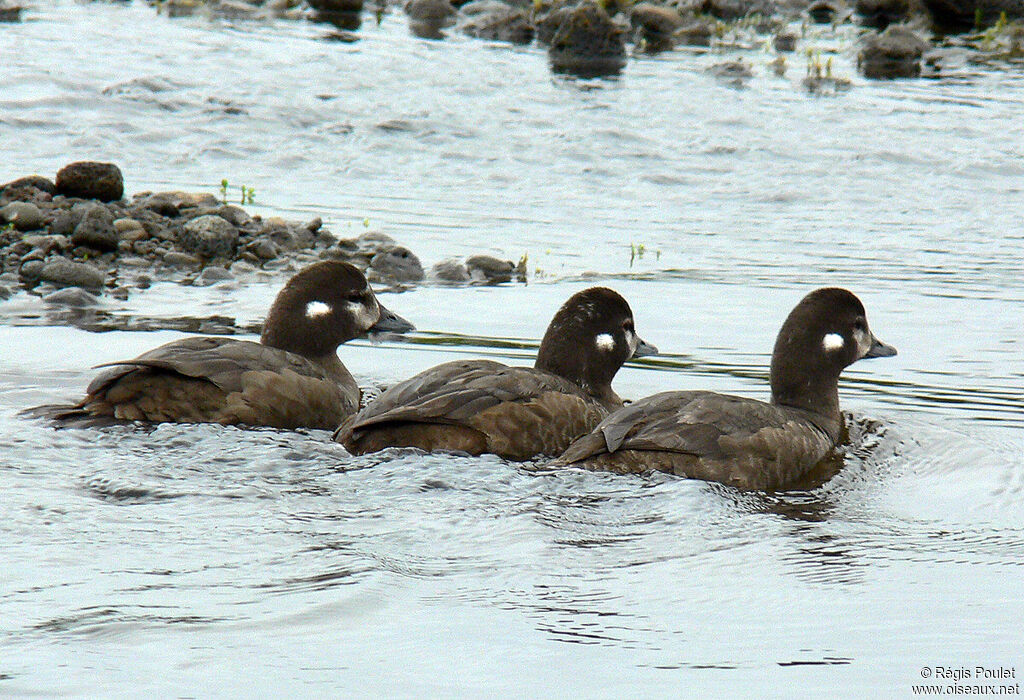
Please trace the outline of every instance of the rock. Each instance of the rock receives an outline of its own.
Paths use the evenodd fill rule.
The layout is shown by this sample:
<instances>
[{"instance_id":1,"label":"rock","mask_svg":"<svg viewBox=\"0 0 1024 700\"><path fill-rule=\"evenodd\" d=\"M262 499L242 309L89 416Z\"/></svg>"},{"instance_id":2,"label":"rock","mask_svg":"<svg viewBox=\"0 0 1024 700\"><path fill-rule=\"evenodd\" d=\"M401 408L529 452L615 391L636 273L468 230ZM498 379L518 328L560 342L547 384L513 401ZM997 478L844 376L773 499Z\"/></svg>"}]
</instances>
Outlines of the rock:
<instances>
[{"instance_id":1,"label":"rock","mask_svg":"<svg viewBox=\"0 0 1024 700\"><path fill-rule=\"evenodd\" d=\"M476 0L463 6L460 10L464 18L458 27L467 35L484 40L501 41L516 44L528 44L533 41L534 31L533 25L527 12L520 8L513 7L497 0Z\"/></svg>"},{"instance_id":2,"label":"rock","mask_svg":"<svg viewBox=\"0 0 1024 700\"><path fill-rule=\"evenodd\" d=\"M856 0L854 8L856 13L861 17L861 24L881 30L886 29L889 25L906 21L911 17L912 11L910 0Z\"/></svg>"},{"instance_id":3,"label":"rock","mask_svg":"<svg viewBox=\"0 0 1024 700\"><path fill-rule=\"evenodd\" d=\"M454 258L448 258L440 261L432 267L430 277L434 280L444 283L462 283L469 282L471 279L469 272L465 264Z\"/></svg>"},{"instance_id":4,"label":"rock","mask_svg":"<svg viewBox=\"0 0 1024 700\"><path fill-rule=\"evenodd\" d=\"M773 38L773 46L776 51L781 52L790 52L794 51L799 37L795 31L787 29L779 32Z\"/></svg>"},{"instance_id":5,"label":"rock","mask_svg":"<svg viewBox=\"0 0 1024 700\"><path fill-rule=\"evenodd\" d=\"M133 241L148 236L142 223L135 219L122 217L113 221L113 226L122 239ZM141 231L143 234L132 233Z\"/></svg>"},{"instance_id":6,"label":"rock","mask_svg":"<svg viewBox=\"0 0 1024 700\"><path fill-rule=\"evenodd\" d=\"M709 46L716 32L716 25L714 21L704 17L699 17L679 28L674 35L675 40L680 43L693 46Z\"/></svg>"},{"instance_id":7,"label":"rock","mask_svg":"<svg viewBox=\"0 0 1024 700\"><path fill-rule=\"evenodd\" d=\"M50 233L65 236L71 236L75 227L81 219L81 216L77 216L73 211L63 209L56 212L50 226Z\"/></svg>"},{"instance_id":8,"label":"rock","mask_svg":"<svg viewBox=\"0 0 1024 700\"><path fill-rule=\"evenodd\" d=\"M307 0L308 5L319 13L356 13L361 12L363 5L363 0Z\"/></svg>"},{"instance_id":9,"label":"rock","mask_svg":"<svg viewBox=\"0 0 1024 700\"><path fill-rule=\"evenodd\" d=\"M123 180L121 172L115 164L83 161L67 165L57 173L55 188L58 194L85 199L95 199L105 202L120 200L123 195Z\"/></svg>"},{"instance_id":10,"label":"rock","mask_svg":"<svg viewBox=\"0 0 1024 700\"><path fill-rule=\"evenodd\" d=\"M563 72L585 77L594 77L617 74L625 64L625 48L622 28L612 20L603 8L591 2L585 2L570 9L568 13L552 37L548 52L552 69L556 72Z\"/></svg>"},{"instance_id":11,"label":"rock","mask_svg":"<svg viewBox=\"0 0 1024 700\"><path fill-rule=\"evenodd\" d=\"M735 85L742 85L744 80L751 78L753 74L751 66L740 59L721 62L711 65L707 70L720 79L728 81Z\"/></svg>"},{"instance_id":12,"label":"rock","mask_svg":"<svg viewBox=\"0 0 1024 700\"><path fill-rule=\"evenodd\" d=\"M252 223L252 218L242 209L235 205L223 205L217 210L216 214L236 227L243 227Z\"/></svg>"},{"instance_id":13,"label":"rock","mask_svg":"<svg viewBox=\"0 0 1024 700\"><path fill-rule=\"evenodd\" d=\"M1024 0L923 0L923 3L931 15L934 23L940 31L952 33L970 31L978 24L982 27L988 27L996 24L1004 12L1007 20L1011 21L1024 18Z\"/></svg>"},{"instance_id":14,"label":"rock","mask_svg":"<svg viewBox=\"0 0 1024 700\"><path fill-rule=\"evenodd\" d=\"M173 218L179 216L183 210L202 208L215 209L221 206L221 202L208 193L189 193L178 191L155 193L139 193L134 196L133 207L150 210L165 217Z\"/></svg>"},{"instance_id":15,"label":"rock","mask_svg":"<svg viewBox=\"0 0 1024 700\"><path fill-rule=\"evenodd\" d=\"M22 241L41 253L42 257L40 259L44 258L54 252L62 252L71 249L71 244L67 236L50 234L48 235L43 235L25 236Z\"/></svg>"},{"instance_id":16,"label":"rock","mask_svg":"<svg viewBox=\"0 0 1024 700\"><path fill-rule=\"evenodd\" d=\"M902 26L892 25L880 34L874 33L867 36L858 55L858 67L867 78L886 79L919 76L921 69L921 56L930 45L908 28Z\"/></svg>"},{"instance_id":17,"label":"rock","mask_svg":"<svg viewBox=\"0 0 1024 700\"><path fill-rule=\"evenodd\" d=\"M0 301L9 299L12 295L11 291L4 285L0 284Z\"/></svg>"},{"instance_id":18,"label":"rock","mask_svg":"<svg viewBox=\"0 0 1024 700\"><path fill-rule=\"evenodd\" d=\"M412 21L431 23L442 23L449 22L457 12L456 8L447 0L407 0L402 8Z\"/></svg>"},{"instance_id":19,"label":"rock","mask_svg":"<svg viewBox=\"0 0 1024 700\"><path fill-rule=\"evenodd\" d=\"M9 4L1 0L0 1L0 22L7 23L12 23L19 22L21 13L24 8L22 6L14 4Z\"/></svg>"},{"instance_id":20,"label":"rock","mask_svg":"<svg viewBox=\"0 0 1024 700\"><path fill-rule=\"evenodd\" d=\"M630 12L630 20L637 36L637 40L643 43L645 50L651 52L671 49L674 42L674 36L676 31L681 28L684 22L683 18L676 9L646 2L641 2L634 6Z\"/></svg>"},{"instance_id":21,"label":"rock","mask_svg":"<svg viewBox=\"0 0 1024 700\"><path fill-rule=\"evenodd\" d=\"M114 225L114 217L107 208L101 205L91 205L74 229L71 238L71 244L78 246L84 246L101 251L110 251L117 250L119 241L119 234Z\"/></svg>"},{"instance_id":22,"label":"rock","mask_svg":"<svg viewBox=\"0 0 1024 700\"><path fill-rule=\"evenodd\" d=\"M818 24L826 24L833 23L841 16L842 10L840 6L830 0L816 0L807 7L806 12L811 21Z\"/></svg>"},{"instance_id":23,"label":"rock","mask_svg":"<svg viewBox=\"0 0 1024 700\"><path fill-rule=\"evenodd\" d=\"M105 281L105 275L99 270L90 264L73 262L64 258L55 258L45 263L39 272L38 278L43 281L47 281L62 286L71 286L95 289L101 289Z\"/></svg>"},{"instance_id":24,"label":"rock","mask_svg":"<svg viewBox=\"0 0 1024 700\"><path fill-rule=\"evenodd\" d=\"M466 259L466 267L473 281L488 284L496 284L511 281L515 270L515 264L510 261L504 261L488 255L476 255Z\"/></svg>"},{"instance_id":25,"label":"rock","mask_svg":"<svg viewBox=\"0 0 1024 700\"><path fill-rule=\"evenodd\" d=\"M18 230L25 231L37 229L42 227L44 222L43 215L39 208L35 204L28 202L16 201L8 204L0 210L0 222L9 223L13 223Z\"/></svg>"},{"instance_id":26,"label":"rock","mask_svg":"<svg viewBox=\"0 0 1024 700\"><path fill-rule=\"evenodd\" d=\"M20 265L19 272L20 277L29 281L34 281L38 279L45 264L42 260L29 260Z\"/></svg>"},{"instance_id":27,"label":"rock","mask_svg":"<svg viewBox=\"0 0 1024 700\"><path fill-rule=\"evenodd\" d=\"M0 201L31 201L39 199L40 194L52 196L55 192L55 184L47 178L37 175L33 175L17 179L0 186Z\"/></svg>"},{"instance_id":28,"label":"rock","mask_svg":"<svg viewBox=\"0 0 1024 700\"><path fill-rule=\"evenodd\" d=\"M208 286L227 281L233 281L234 277L229 271L221 267L211 266L207 266L193 282L193 286Z\"/></svg>"},{"instance_id":29,"label":"rock","mask_svg":"<svg viewBox=\"0 0 1024 700\"><path fill-rule=\"evenodd\" d=\"M135 279L135 284L138 289L148 289L152 284L152 279L149 275L143 274L139 274Z\"/></svg>"},{"instance_id":30,"label":"rock","mask_svg":"<svg viewBox=\"0 0 1024 700\"><path fill-rule=\"evenodd\" d=\"M253 241L246 246L246 250L254 255L261 260L270 260L276 258L280 253L279 247L272 241L266 238L260 238Z\"/></svg>"},{"instance_id":31,"label":"rock","mask_svg":"<svg viewBox=\"0 0 1024 700\"><path fill-rule=\"evenodd\" d=\"M98 305L98 296L79 287L68 287L43 296L42 299L45 303L65 306L77 308L86 308Z\"/></svg>"},{"instance_id":32,"label":"rock","mask_svg":"<svg viewBox=\"0 0 1024 700\"><path fill-rule=\"evenodd\" d=\"M138 255L147 257L155 254L157 249L157 244L151 240L138 240L132 243L132 252Z\"/></svg>"},{"instance_id":33,"label":"rock","mask_svg":"<svg viewBox=\"0 0 1024 700\"><path fill-rule=\"evenodd\" d=\"M175 251L167 251L162 257L163 262L168 266L182 268L196 268L200 263L199 259L191 255ZM158 254L159 249L155 249L154 254Z\"/></svg>"},{"instance_id":34,"label":"rock","mask_svg":"<svg viewBox=\"0 0 1024 700\"><path fill-rule=\"evenodd\" d=\"M400 282L414 282L424 279L424 272L418 257L406 248L402 246L395 246L374 255L370 262L370 269L375 272L382 279Z\"/></svg>"},{"instance_id":35,"label":"rock","mask_svg":"<svg viewBox=\"0 0 1024 700\"><path fill-rule=\"evenodd\" d=\"M318 216L312 219L303 226L304 228L312 233L320 233L323 223L322 218Z\"/></svg>"},{"instance_id":36,"label":"rock","mask_svg":"<svg viewBox=\"0 0 1024 700\"><path fill-rule=\"evenodd\" d=\"M182 247L195 254L207 258L225 256L229 257L233 255L239 240L239 230L233 225L218 215L203 215L188 221L184 226L178 236L178 240Z\"/></svg>"}]
</instances>

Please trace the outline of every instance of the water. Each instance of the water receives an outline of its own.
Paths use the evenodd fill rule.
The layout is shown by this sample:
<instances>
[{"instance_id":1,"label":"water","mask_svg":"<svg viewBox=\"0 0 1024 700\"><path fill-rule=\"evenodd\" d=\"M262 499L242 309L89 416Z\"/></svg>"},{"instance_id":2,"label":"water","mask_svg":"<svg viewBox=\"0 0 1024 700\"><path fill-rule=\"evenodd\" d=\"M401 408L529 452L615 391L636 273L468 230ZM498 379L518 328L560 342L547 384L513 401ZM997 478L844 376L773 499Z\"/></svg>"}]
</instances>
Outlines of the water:
<instances>
[{"instance_id":1,"label":"water","mask_svg":"<svg viewBox=\"0 0 1024 700\"><path fill-rule=\"evenodd\" d=\"M80 397L97 364L133 356L213 317L252 333L285 276L198 289L163 284L76 316L22 294L0 304L0 694L109 696L792 696L909 697L925 666L1009 666L1024 674L1021 586L1024 551L1024 379L1020 115L1024 81L1018 68L952 60L940 79L874 83L856 77L848 36L815 35L809 44L840 47L835 70L855 85L834 98L806 94L800 54L782 79L769 73L765 51L686 51L631 61L619 79L587 81L551 76L541 49L500 46L454 36L441 43L413 39L400 12L365 18L353 45L323 40L329 27L301 22L225 22L157 16L145 5L59 3L31 9L21 25L0 25L0 180L55 170L75 159L113 160L124 170L128 188L215 191L222 177L255 188L259 212L301 219L319 214L337 234L358 234L365 218L432 262L455 254L529 255L531 284L469 289L420 288L383 299L422 330L405 341L353 342L338 353L363 385L381 387L453 356L486 356L526 365L554 309L574 291L601 282L632 301L639 333L665 354L622 369L615 388L629 398L669 389L707 388L764 399L770 348L781 320L804 292L827 283L850 287L864 299L874 333L900 349L899 357L859 363L845 373L840 396L855 438L842 473L814 492L765 495L661 476L535 471L492 458L470 459L402 451L352 459L324 433L172 425L59 431L17 413L28 406ZM708 65L737 56L754 64L755 77L738 89L711 76Z\"/></svg>"}]
</instances>

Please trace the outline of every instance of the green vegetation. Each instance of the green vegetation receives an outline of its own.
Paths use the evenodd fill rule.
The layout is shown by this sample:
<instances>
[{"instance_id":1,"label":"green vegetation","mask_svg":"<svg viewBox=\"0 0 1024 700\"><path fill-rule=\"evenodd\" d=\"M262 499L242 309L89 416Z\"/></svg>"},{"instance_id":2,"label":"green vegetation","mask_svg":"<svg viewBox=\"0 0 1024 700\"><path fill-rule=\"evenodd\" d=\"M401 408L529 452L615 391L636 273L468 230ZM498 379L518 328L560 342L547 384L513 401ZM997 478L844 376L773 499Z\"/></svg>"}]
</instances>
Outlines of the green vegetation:
<instances>
[{"instance_id":1,"label":"green vegetation","mask_svg":"<svg viewBox=\"0 0 1024 700\"><path fill-rule=\"evenodd\" d=\"M240 188L241 192L240 204L245 205L250 205L254 204L255 190L253 187L249 187L243 184ZM221 200L224 205L228 204L228 193L230 184L227 178L222 178L220 185Z\"/></svg>"},{"instance_id":2,"label":"green vegetation","mask_svg":"<svg viewBox=\"0 0 1024 700\"><path fill-rule=\"evenodd\" d=\"M647 247L643 243L635 244L631 241L630 246L630 266L632 267L636 260L642 260L647 251ZM660 249L654 249L655 260L660 260L661 253Z\"/></svg>"}]
</instances>

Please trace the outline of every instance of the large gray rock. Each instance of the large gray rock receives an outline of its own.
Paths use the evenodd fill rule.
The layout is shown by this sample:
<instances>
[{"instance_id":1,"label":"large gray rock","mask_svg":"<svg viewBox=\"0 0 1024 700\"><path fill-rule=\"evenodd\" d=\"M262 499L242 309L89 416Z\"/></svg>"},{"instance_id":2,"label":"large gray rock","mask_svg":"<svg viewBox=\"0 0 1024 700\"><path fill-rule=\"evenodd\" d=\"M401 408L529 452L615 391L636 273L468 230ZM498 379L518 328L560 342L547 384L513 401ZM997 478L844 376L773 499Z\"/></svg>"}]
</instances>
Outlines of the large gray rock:
<instances>
[{"instance_id":1,"label":"large gray rock","mask_svg":"<svg viewBox=\"0 0 1024 700\"><path fill-rule=\"evenodd\" d=\"M41 281L47 281L62 286L68 286L81 287L89 289L99 289L103 287L105 280L105 276L101 271L89 264L73 262L64 258L57 258L45 263L39 272L38 277Z\"/></svg>"},{"instance_id":2,"label":"large gray rock","mask_svg":"<svg viewBox=\"0 0 1024 700\"><path fill-rule=\"evenodd\" d=\"M106 202L120 200L123 195L124 188L122 173L115 164L83 161L69 164L58 172L55 185L58 194L85 199L95 199Z\"/></svg>"},{"instance_id":3,"label":"large gray rock","mask_svg":"<svg viewBox=\"0 0 1024 700\"><path fill-rule=\"evenodd\" d=\"M202 257L209 258L233 255L239 240L239 230L233 225L218 215L203 215L189 221L183 227L178 239L182 247Z\"/></svg>"},{"instance_id":4,"label":"large gray rock","mask_svg":"<svg viewBox=\"0 0 1024 700\"><path fill-rule=\"evenodd\" d=\"M114 217L108 209L101 205L93 205L86 210L80 221L74 228L71 238L72 245L84 246L101 251L110 251L117 250L120 237L114 222Z\"/></svg>"},{"instance_id":5,"label":"large gray rock","mask_svg":"<svg viewBox=\"0 0 1024 700\"><path fill-rule=\"evenodd\" d=\"M996 24L1003 12L1010 21L1024 18L1024 0L923 0L937 27L943 31L963 32L972 30L978 22L982 28Z\"/></svg>"},{"instance_id":6,"label":"large gray rock","mask_svg":"<svg viewBox=\"0 0 1024 700\"><path fill-rule=\"evenodd\" d=\"M15 228L22 231L28 231L41 228L44 222L43 215L39 208L34 203L17 201L8 204L0 210L0 222L14 224Z\"/></svg>"},{"instance_id":7,"label":"large gray rock","mask_svg":"<svg viewBox=\"0 0 1024 700\"><path fill-rule=\"evenodd\" d=\"M408 249L402 246L395 246L375 254L370 261L370 268L381 279L402 282L416 282L424 279L424 272L418 257Z\"/></svg>"},{"instance_id":8,"label":"large gray rock","mask_svg":"<svg viewBox=\"0 0 1024 700\"><path fill-rule=\"evenodd\" d=\"M921 74L921 56L930 45L905 26L892 25L880 34L872 33L866 37L858 54L858 67L867 78L883 79L915 77Z\"/></svg>"},{"instance_id":9,"label":"large gray rock","mask_svg":"<svg viewBox=\"0 0 1024 700\"><path fill-rule=\"evenodd\" d=\"M552 69L556 72L569 73L583 77L592 77L616 74L621 71L626 59L623 28L613 21L601 6L591 2L584 2L570 9L551 39L548 54Z\"/></svg>"}]
</instances>

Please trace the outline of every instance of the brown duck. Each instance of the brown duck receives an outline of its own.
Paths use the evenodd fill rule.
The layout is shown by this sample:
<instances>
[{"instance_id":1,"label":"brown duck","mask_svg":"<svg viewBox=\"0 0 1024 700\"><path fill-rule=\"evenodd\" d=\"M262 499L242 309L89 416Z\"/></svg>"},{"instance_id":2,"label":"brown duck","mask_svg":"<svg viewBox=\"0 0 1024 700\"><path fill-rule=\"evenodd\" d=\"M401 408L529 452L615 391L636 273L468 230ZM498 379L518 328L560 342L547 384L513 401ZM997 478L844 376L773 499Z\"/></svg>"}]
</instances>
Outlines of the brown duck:
<instances>
[{"instance_id":1,"label":"brown duck","mask_svg":"<svg viewBox=\"0 0 1024 700\"><path fill-rule=\"evenodd\" d=\"M635 334L633 316L627 301L608 288L591 288L573 295L556 313L542 340L534 367L511 367L489 360L455 361L436 366L394 386L346 422L334 435L353 455L373 452L389 447L416 447L426 450L449 450L473 454L492 453L512 460L526 460L538 455L559 455L572 440L593 428L611 410L623 404L611 387L612 379L625 360L658 352Z\"/></svg>"},{"instance_id":2,"label":"brown duck","mask_svg":"<svg viewBox=\"0 0 1024 700\"><path fill-rule=\"evenodd\" d=\"M555 464L625 472L664 471L686 477L720 482L745 489L781 489L800 484L813 470L828 459L842 439L845 425L839 408L838 379L842 370L859 359L893 356L897 350L876 339L869 329L864 308L858 297L843 289L825 288L810 293L792 310L779 332L770 363L771 403L704 391L668 391L643 399L610 414L589 434L572 444Z\"/></svg>"},{"instance_id":3,"label":"brown duck","mask_svg":"<svg viewBox=\"0 0 1024 700\"><path fill-rule=\"evenodd\" d=\"M336 355L338 345L369 332L402 332L413 329L408 322L382 307L360 271L346 262L326 261L310 265L291 278L272 303L259 343L223 337L196 337L170 342L130 360L115 362L88 385L86 397L73 407L44 407L46 414L67 425L98 424L112 419L162 422L239 424L285 428L306 427L332 429L358 408L360 395L357 383Z\"/></svg>"}]
</instances>

